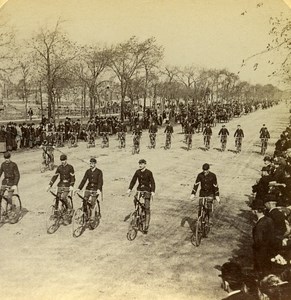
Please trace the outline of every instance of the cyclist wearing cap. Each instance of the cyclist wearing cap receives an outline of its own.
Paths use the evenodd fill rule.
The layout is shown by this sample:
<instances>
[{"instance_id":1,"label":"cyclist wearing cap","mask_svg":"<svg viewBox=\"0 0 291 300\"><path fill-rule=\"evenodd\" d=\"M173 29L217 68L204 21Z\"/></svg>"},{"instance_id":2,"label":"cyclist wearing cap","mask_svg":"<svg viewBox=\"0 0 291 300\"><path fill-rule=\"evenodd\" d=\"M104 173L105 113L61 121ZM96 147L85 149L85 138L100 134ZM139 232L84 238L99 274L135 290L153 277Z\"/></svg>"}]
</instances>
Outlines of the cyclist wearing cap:
<instances>
[{"instance_id":1,"label":"cyclist wearing cap","mask_svg":"<svg viewBox=\"0 0 291 300\"><path fill-rule=\"evenodd\" d=\"M127 193L130 194L137 180L138 180L137 192L138 191L144 191L146 192L145 197L145 228L144 233L146 234L148 231L148 229L150 221L150 202L151 196L155 196L155 181L152 172L146 168L146 162L144 159L140 159L142 160L139 160L139 168L135 173L130 183Z\"/></svg>"},{"instance_id":2,"label":"cyclist wearing cap","mask_svg":"<svg viewBox=\"0 0 291 300\"><path fill-rule=\"evenodd\" d=\"M235 140L235 145L236 147L239 140L240 140L240 144L243 137L244 139L244 134L243 130L240 125L237 125L237 128L234 134Z\"/></svg>"},{"instance_id":3,"label":"cyclist wearing cap","mask_svg":"<svg viewBox=\"0 0 291 300\"><path fill-rule=\"evenodd\" d=\"M75 182L75 177L74 170L73 166L67 163L67 155L63 154L60 156L61 164L57 169L54 176L52 178L47 189L47 191L49 191L58 177L60 177L60 181L57 185L57 196L66 206L68 210L68 213L70 213L72 208L70 201L68 201L67 197L70 191L73 191L73 187Z\"/></svg>"},{"instance_id":4,"label":"cyclist wearing cap","mask_svg":"<svg viewBox=\"0 0 291 300\"><path fill-rule=\"evenodd\" d=\"M3 195L4 195L5 190L9 189L8 190L8 199L10 199L11 200L14 190L16 190L18 183L20 179L20 175L17 164L16 163L11 161L10 159L11 155L9 152L5 152L7 153L4 153L4 157L5 161L1 164L0 171L0 179L3 173L5 175L4 176L0 190L0 199L1 201Z\"/></svg>"},{"instance_id":5,"label":"cyclist wearing cap","mask_svg":"<svg viewBox=\"0 0 291 300\"><path fill-rule=\"evenodd\" d=\"M227 136L229 135L229 131L228 130L225 126L226 125L222 125L222 127L219 132L218 135L219 137L220 135L221 141L222 143L225 138L225 144L227 140Z\"/></svg>"},{"instance_id":6,"label":"cyclist wearing cap","mask_svg":"<svg viewBox=\"0 0 291 300\"><path fill-rule=\"evenodd\" d=\"M260 132L260 138L265 138L269 139L270 137L269 131L268 130L265 124L263 124L262 129L261 127L259 134Z\"/></svg>"},{"instance_id":7,"label":"cyclist wearing cap","mask_svg":"<svg viewBox=\"0 0 291 300\"><path fill-rule=\"evenodd\" d=\"M93 196L91 198L92 203L90 203L92 207L94 207L96 203L97 197L101 194L103 185L103 174L101 170L96 167L97 161L95 158L91 158L90 161L90 168L86 171L82 180L76 192L82 190L86 182L88 181L84 195L84 198L88 201L91 195ZM96 192L96 193L92 195L92 193L92 191ZM91 218L94 218L93 214Z\"/></svg>"},{"instance_id":8,"label":"cyclist wearing cap","mask_svg":"<svg viewBox=\"0 0 291 300\"><path fill-rule=\"evenodd\" d=\"M212 209L212 205L214 197L218 202L219 204L220 200L219 195L219 190L217 182L217 179L215 174L209 171L210 167L209 163L205 163L202 167L203 172L199 173L197 177L193 188L191 194L190 198L192 201L195 197L199 185L201 185L199 195L199 197L206 197L213 198L208 200L207 201L208 213L208 217ZM199 201L199 208L198 215L200 215L202 201Z\"/></svg>"}]
</instances>

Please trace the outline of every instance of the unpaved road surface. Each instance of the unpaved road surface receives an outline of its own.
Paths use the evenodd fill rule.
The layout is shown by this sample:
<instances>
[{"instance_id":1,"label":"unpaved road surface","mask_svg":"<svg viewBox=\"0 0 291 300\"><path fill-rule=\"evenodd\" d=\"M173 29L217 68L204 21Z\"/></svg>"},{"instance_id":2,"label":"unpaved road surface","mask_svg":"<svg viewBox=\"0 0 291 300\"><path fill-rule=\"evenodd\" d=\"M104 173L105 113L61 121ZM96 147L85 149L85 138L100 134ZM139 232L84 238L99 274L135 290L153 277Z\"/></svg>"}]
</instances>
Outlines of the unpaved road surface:
<instances>
[{"instance_id":1,"label":"unpaved road surface","mask_svg":"<svg viewBox=\"0 0 291 300\"><path fill-rule=\"evenodd\" d=\"M5 224L0 228L1 250L0 275L1 299L161 299L220 299L226 295L221 289L217 266L234 257L246 266L251 268L251 227L249 209L246 203L251 192L251 186L259 176L263 163L259 145L258 131L265 122L271 134L269 153L273 152L275 142L288 123L289 114L285 103L266 110L260 110L230 121L227 125L231 135L225 152L218 151L219 141L217 134L222 125L215 126L210 151L206 152L199 148L203 146L201 133L194 136L192 150L186 152L180 126L175 127L172 149L165 151L162 146L165 140L161 130L157 135L157 149L147 149L148 137L145 133L142 139L141 154L131 155L131 137L127 136L127 149L119 150L116 138L111 137L109 149L101 149L99 139L96 148L87 149L85 143L80 143L79 147L74 149L63 148L59 149L69 155L69 161L75 168L77 186L88 166L83 160L87 160L92 155L97 155L98 166L104 173L104 199L102 203L102 218L99 227L93 231L86 230L80 238L73 238L71 226L61 226L57 232L51 235L46 233L46 212L52 201L51 195L45 191L53 172L40 173L41 150L24 151L13 154L12 160L18 163L21 174L19 189L24 209L24 217L15 225ZM138 234L137 238L130 243L126 237L129 222L124 220L133 208L132 199L124 195L140 158L145 158L155 177L157 189L152 206L152 216L150 229L148 235ZM211 163L211 170L217 174L222 204L216 205L211 232L198 248L191 244L191 232L197 213L197 201L191 202L189 197L196 176L205 162ZM234 153L233 132L240 123L245 133L242 152L238 154ZM80 206L80 198L74 198L75 207ZM57 159L60 153L56 151L55 155Z\"/></svg>"}]
</instances>

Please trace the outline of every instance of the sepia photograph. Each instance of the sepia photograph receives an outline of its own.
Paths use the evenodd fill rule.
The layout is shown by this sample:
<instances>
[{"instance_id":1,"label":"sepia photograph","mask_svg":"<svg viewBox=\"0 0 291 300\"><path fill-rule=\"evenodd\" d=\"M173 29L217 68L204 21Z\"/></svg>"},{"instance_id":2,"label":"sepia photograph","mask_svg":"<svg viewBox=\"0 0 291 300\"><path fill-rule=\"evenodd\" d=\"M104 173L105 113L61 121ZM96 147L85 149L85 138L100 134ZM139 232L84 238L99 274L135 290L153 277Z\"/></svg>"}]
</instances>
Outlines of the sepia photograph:
<instances>
[{"instance_id":1,"label":"sepia photograph","mask_svg":"<svg viewBox=\"0 0 291 300\"><path fill-rule=\"evenodd\" d=\"M0 0L0 296L1 300L221 300L291 300L291 0L34 0Z\"/></svg>"}]
</instances>

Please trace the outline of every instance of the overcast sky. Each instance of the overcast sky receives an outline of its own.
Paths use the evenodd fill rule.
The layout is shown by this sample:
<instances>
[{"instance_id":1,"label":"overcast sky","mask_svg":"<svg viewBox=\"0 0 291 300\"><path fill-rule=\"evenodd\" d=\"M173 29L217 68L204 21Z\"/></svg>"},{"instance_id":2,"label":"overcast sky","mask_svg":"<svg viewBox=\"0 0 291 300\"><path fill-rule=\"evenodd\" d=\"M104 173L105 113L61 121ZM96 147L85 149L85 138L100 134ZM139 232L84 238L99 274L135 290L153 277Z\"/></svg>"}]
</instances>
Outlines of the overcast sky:
<instances>
[{"instance_id":1,"label":"overcast sky","mask_svg":"<svg viewBox=\"0 0 291 300\"><path fill-rule=\"evenodd\" d=\"M117 42L124 41L135 35L141 40L152 36L156 37L157 43L165 47L165 64L181 66L194 64L210 68L225 68L234 73L240 72L241 79L256 83L276 83L277 79L267 77L274 69L274 65L267 64L268 59L279 62L278 52L258 57L250 61L244 69L240 70L241 63L243 59L266 48L271 39L268 33L270 29L269 20L270 16L279 16L282 11L285 16L291 15L291 0L78 0L0 0L0 4L5 2L0 11L0 20L5 20L17 30L17 37L28 38L41 26L55 24L59 17L67 21L62 25L74 41L82 43L101 42L110 45ZM255 63L259 64L257 70L252 70Z\"/></svg>"}]
</instances>

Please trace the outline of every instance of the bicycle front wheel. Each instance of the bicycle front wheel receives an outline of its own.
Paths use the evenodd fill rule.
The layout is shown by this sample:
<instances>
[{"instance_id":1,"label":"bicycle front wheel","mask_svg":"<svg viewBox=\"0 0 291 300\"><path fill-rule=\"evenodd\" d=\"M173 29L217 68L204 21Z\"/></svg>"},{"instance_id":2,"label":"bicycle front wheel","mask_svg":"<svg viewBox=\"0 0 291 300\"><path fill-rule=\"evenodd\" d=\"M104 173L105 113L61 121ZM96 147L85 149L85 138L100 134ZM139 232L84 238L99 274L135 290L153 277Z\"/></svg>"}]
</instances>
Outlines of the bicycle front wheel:
<instances>
[{"instance_id":1,"label":"bicycle front wheel","mask_svg":"<svg viewBox=\"0 0 291 300\"><path fill-rule=\"evenodd\" d=\"M48 234L52 234L55 232L56 232L60 225L59 220L59 211L54 209L56 208L52 205L49 209L47 213L47 232Z\"/></svg>"},{"instance_id":2,"label":"bicycle front wheel","mask_svg":"<svg viewBox=\"0 0 291 300\"><path fill-rule=\"evenodd\" d=\"M195 245L198 247L200 245L203 233L202 222L202 217L200 216L197 221L196 223L195 234Z\"/></svg>"},{"instance_id":3,"label":"bicycle front wheel","mask_svg":"<svg viewBox=\"0 0 291 300\"><path fill-rule=\"evenodd\" d=\"M93 218L91 215L91 219L89 223L89 229L91 230L95 230L93 229L97 228L100 223L100 214L98 206L97 208L92 211L91 214L93 214Z\"/></svg>"},{"instance_id":4,"label":"bicycle front wheel","mask_svg":"<svg viewBox=\"0 0 291 300\"><path fill-rule=\"evenodd\" d=\"M137 227L138 225L136 212L133 212L131 215L131 219L129 227L127 234L127 238L129 241L133 241L136 237L137 236L137 232L138 228Z\"/></svg>"},{"instance_id":5,"label":"bicycle front wheel","mask_svg":"<svg viewBox=\"0 0 291 300\"><path fill-rule=\"evenodd\" d=\"M81 208L78 208L74 213L73 218L73 222L72 220L73 226L73 237L77 237L81 236L85 229L86 225L86 216L84 212Z\"/></svg>"},{"instance_id":6,"label":"bicycle front wheel","mask_svg":"<svg viewBox=\"0 0 291 300\"><path fill-rule=\"evenodd\" d=\"M15 194L13 194L12 197L12 204L10 209L8 212L9 223L14 224L18 222L22 215L22 206L21 201L19 195Z\"/></svg>"}]
</instances>

